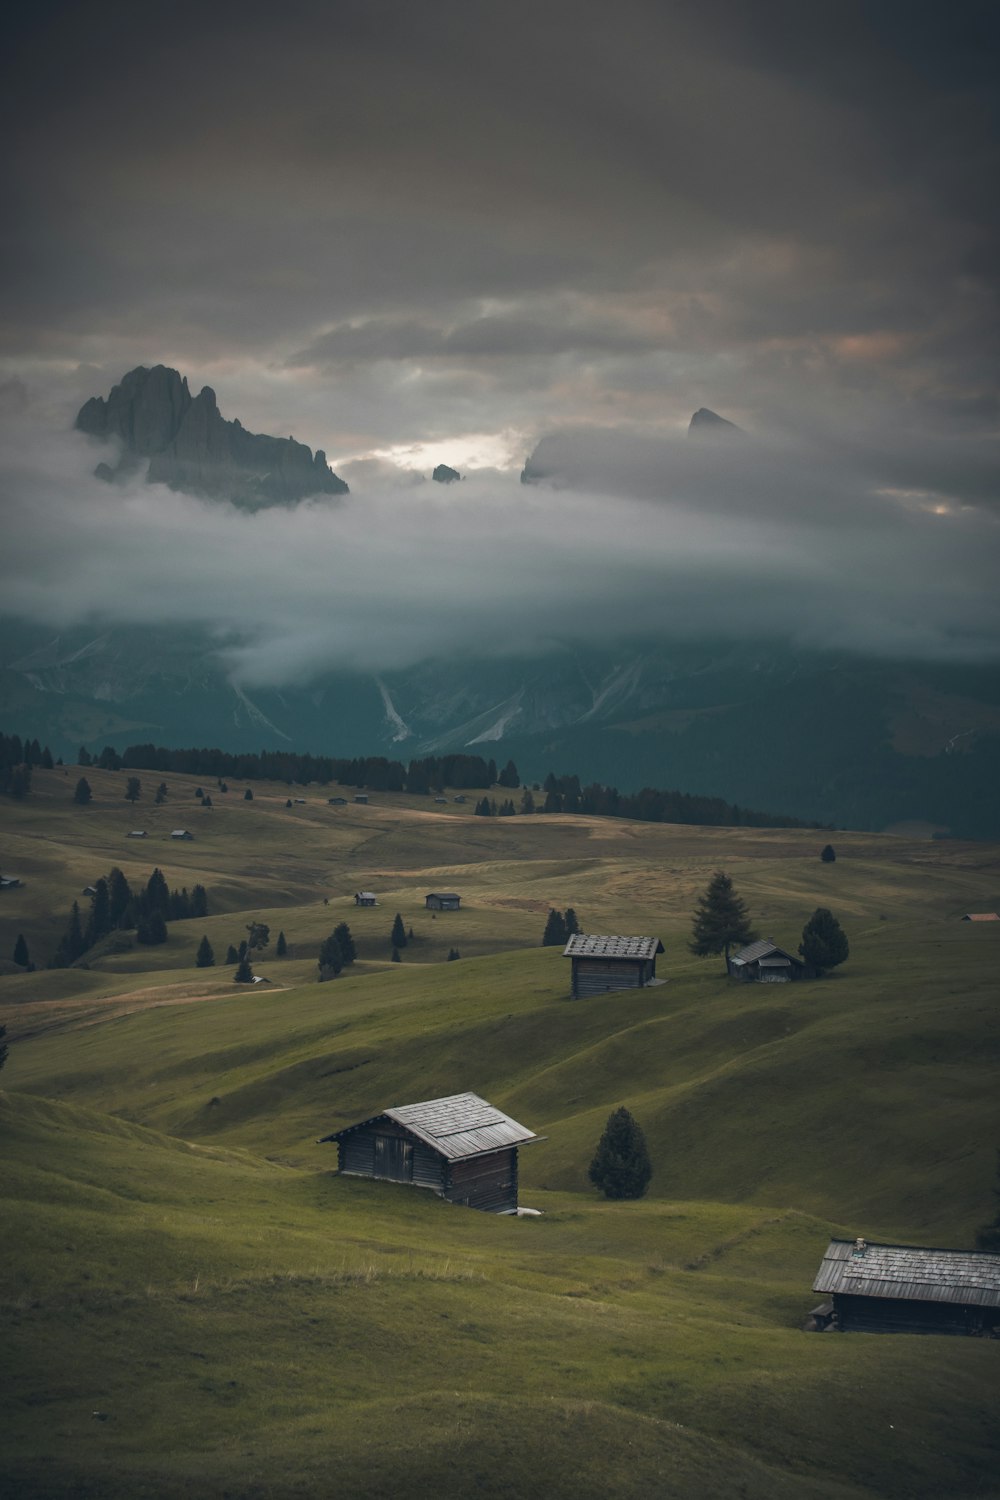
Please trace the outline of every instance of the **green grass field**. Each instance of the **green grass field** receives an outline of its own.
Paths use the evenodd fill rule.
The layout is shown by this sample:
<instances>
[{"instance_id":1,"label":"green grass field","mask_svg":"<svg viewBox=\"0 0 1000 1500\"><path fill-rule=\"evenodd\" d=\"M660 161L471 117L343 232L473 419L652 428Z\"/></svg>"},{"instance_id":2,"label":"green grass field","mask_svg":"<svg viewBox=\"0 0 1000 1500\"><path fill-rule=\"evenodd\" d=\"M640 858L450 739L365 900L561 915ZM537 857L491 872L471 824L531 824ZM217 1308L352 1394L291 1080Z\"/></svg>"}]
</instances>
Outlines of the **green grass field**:
<instances>
[{"instance_id":1,"label":"green grass field","mask_svg":"<svg viewBox=\"0 0 1000 1500\"><path fill-rule=\"evenodd\" d=\"M0 1258L7 1371L0 1492L18 1497L501 1497L998 1497L1000 1489L1000 1342L802 1333L814 1276L830 1233L964 1247L992 1211L1000 1117L997 926L961 924L959 915L1000 903L1000 849L989 846L836 833L837 863L817 859L826 835L797 831L697 829L571 818L476 819L466 807L378 794L369 807L327 805L336 788L212 787L213 809L197 804L194 778L145 774L138 806L123 802L124 774L87 771L95 803L74 807L72 769L37 774L30 799L0 803L0 869L25 883L0 895L0 958L8 959L19 931L43 963L83 887L118 863L135 884L159 864L171 886L205 884L210 917L172 924L166 946L87 955L88 968L0 973L0 1017L11 1045L0 1097L4 1207ZM545 1211L540 1219L499 1218L453 1207L422 1191L338 1177L322 1135L386 1106L469 1089L482 1094L546 1138L521 1152L521 1202ZM717 867L730 872L762 932L792 949L815 905L830 905L851 937L851 960L832 977L793 986L731 986L719 960L694 960L685 948L693 901ZM585 930L660 934L662 985L578 1003L568 999L568 962L539 944L548 906L575 906ZM624 1102L645 1127L655 1171L649 1195L639 1203L605 1203L585 1174L608 1113ZM271 924L272 947L256 967L271 983L246 991L225 966L196 970L193 953L206 932L220 960L253 918ZM359 945L360 963L334 983L316 982L318 942L345 917ZM390 964L389 931L396 910L415 933L401 964ZM463 910L430 917L422 897L436 887L460 891ZM379 907L355 909L353 891L375 890ZM290 956L272 957L279 928Z\"/></svg>"}]
</instances>

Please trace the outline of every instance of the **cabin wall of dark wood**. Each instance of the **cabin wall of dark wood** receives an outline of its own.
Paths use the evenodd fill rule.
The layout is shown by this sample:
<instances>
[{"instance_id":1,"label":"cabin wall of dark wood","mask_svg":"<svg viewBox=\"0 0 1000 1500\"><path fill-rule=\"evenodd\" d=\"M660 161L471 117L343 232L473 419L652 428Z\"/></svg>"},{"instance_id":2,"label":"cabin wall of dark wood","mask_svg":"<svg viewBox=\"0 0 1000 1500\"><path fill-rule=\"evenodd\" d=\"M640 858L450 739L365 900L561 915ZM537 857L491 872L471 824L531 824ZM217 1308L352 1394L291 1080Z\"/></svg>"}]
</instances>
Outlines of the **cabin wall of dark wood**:
<instances>
[{"instance_id":1,"label":"cabin wall of dark wood","mask_svg":"<svg viewBox=\"0 0 1000 1500\"><path fill-rule=\"evenodd\" d=\"M480 1156L450 1163L444 1195L449 1201L490 1212L501 1212L517 1209L518 1171L517 1147L512 1147Z\"/></svg>"},{"instance_id":2,"label":"cabin wall of dark wood","mask_svg":"<svg viewBox=\"0 0 1000 1500\"><path fill-rule=\"evenodd\" d=\"M966 1335L976 1333L1000 1320L1000 1310L967 1307L956 1303L927 1302L904 1299L864 1297L836 1293L833 1299L839 1330L847 1332L938 1334Z\"/></svg>"},{"instance_id":3,"label":"cabin wall of dark wood","mask_svg":"<svg viewBox=\"0 0 1000 1500\"><path fill-rule=\"evenodd\" d=\"M584 957L572 957L572 992L575 998L583 998L614 990L641 987L655 975L655 962L593 959Z\"/></svg>"},{"instance_id":4,"label":"cabin wall of dark wood","mask_svg":"<svg viewBox=\"0 0 1000 1500\"><path fill-rule=\"evenodd\" d=\"M386 1180L403 1180L444 1193L446 1160L432 1148L415 1138L402 1126L392 1120L383 1120L352 1132L338 1142L338 1167L341 1172ZM405 1140L411 1143L412 1176L404 1179L397 1177L385 1177L376 1170L376 1140L379 1136Z\"/></svg>"}]
</instances>

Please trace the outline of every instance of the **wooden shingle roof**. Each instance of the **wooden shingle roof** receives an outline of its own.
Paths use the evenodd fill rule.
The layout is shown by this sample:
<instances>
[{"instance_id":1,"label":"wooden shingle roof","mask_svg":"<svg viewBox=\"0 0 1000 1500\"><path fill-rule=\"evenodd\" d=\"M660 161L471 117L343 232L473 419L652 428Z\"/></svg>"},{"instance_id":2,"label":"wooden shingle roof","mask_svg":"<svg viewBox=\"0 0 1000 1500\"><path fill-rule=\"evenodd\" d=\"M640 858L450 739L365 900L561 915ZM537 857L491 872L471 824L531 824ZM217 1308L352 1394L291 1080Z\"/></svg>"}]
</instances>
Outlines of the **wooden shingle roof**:
<instances>
[{"instance_id":1,"label":"wooden shingle roof","mask_svg":"<svg viewBox=\"0 0 1000 1500\"><path fill-rule=\"evenodd\" d=\"M578 933L571 936L565 947L563 956L578 957L598 957L608 959L651 959L664 951L662 943L657 937L583 934Z\"/></svg>"},{"instance_id":2,"label":"wooden shingle roof","mask_svg":"<svg viewBox=\"0 0 1000 1500\"><path fill-rule=\"evenodd\" d=\"M786 963L801 965L801 960L779 947L771 939L760 939L746 946L731 956L730 963L739 965L761 961L772 961L771 966L776 966L775 961L779 961L782 966Z\"/></svg>"},{"instance_id":3,"label":"wooden shingle roof","mask_svg":"<svg viewBox=\"0 0 1000 1500\"><path fill-rule=\"evenodd\" d=\"M325 1137L324 1141L337 1140L353 1131L387 1117L450 1160L462 1159L509 1146L523 1144L537 1139L536 1134L473 1093L465 1093L414 1104L387 1108L377 1115Z\"/></svg>"},{"instance_id":4,"label":"wooden shingle roof","mask_svg":"<svg viewBox=\"0 0 1000 1500\"><path fill-rule=\"evenodd\" d=\"M866 1243L860 1252L854 1241L833 1239L825 1253L813 1287L816 1292L906 1300L954 1303L969 1306L1000 1307L1000 1254L982 1252Z\"/></svg>"}]
</instances>

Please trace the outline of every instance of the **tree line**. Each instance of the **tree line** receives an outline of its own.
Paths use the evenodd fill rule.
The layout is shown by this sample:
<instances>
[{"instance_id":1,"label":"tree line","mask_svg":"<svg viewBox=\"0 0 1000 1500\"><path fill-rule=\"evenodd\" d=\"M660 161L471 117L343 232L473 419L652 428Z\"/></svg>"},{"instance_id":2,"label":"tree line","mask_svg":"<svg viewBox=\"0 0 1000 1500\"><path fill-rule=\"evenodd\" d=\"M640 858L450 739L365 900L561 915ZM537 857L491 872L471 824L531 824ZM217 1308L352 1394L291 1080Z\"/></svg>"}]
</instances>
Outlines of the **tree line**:
<instances>
[{"instance_id":1,"label":"tree line","mask_svg":"<svg viewBox=\"0 0 1000 1500\"><path fill-rule=\"evenodd\" d=\"M161 871L156 867L143 887L133 889L123 872L116 867L95 882L89 912L84 920L77 901L73 902L68 924L50 960L49 968L69 967L99 942L116 931L134 931L137 942L151 947L167 941L167 922L202 917L208 915L208 900L204 886L197 884L191 889L170 890Z\"/></svg>"}]
</instances>

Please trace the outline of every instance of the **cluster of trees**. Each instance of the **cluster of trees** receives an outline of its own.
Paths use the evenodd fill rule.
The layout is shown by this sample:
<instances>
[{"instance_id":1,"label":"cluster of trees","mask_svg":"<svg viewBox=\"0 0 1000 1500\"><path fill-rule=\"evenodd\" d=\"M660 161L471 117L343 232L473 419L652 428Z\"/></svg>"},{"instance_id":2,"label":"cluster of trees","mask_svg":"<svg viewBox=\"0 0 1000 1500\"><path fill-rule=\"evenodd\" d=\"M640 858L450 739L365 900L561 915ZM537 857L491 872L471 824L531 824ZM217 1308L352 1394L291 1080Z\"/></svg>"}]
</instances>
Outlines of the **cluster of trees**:
<instances>
[{"instance_id":1,"label":"cluster of trees","mask_svg":"<svg viewBox=\"0 0 1000 1500\"><path fill-rule=\"evenodd\" d=\"M0 734L0 793L19 800L30 792L32 767L53 769L54 761L48 746L42 747L37 739L23 740L20 736Z\"/></svg>"},{"instance_id":2,"label":"cluster of trees","mask_svg":"<svg viewBox=\"0 0 1000 1500\"><path fill-rule=\"evenodd\" d=\"M580 931L577 916L573 908L567 908L564 914L550 907L542 940L542 946L564 946L570 937Z\"/></svg>"},{"instance_id":3,"label":"cluster of trees","mask_svg":"<svg viewBox=\"0 0 1000 1500\"><path fill-rule=\"evenodd\" d=\"M475 804L474 811L475 815L491 817L502 816L516 816L517 809L511 799L506 799L498 806L496 800L485 796Z\"/></svg>"},{"instance_id":4,"label":"cluster of trees","mask_svg":"<svg viewBox=\"0 0 1000 1500\"><path fill-rule=\"evenodd\" d=\"M787 827L820 827L789 816L757 811L729 803L720 798L694 795L675 790L663 790L647 787L634 794L622 794L614 787L595 783L581 787L578 775L560 776L550 773L542 784L545 795L542 812L578 813L653 822L663 822L702 826Z\"/></svg>"},{"instance_id":5,"label":"cluster of trees","mask_svg":"<svg viewBox=\"0 0 1000 1500\"><path fill-rule=\"evenodd\" d=\"M197 884L191 889L170 890L159 868L155 869L142 889L133 890L122 870L116 867L95 882L89 913L85 923L81 916L79 903L74 900L67 927L50 962L50 967L69 967L98 942L117 930L134 931L138 942L148 945L156 945L167 941L167 921L203 917L208 914L207 894L203 885Z\"/></svg>"},{"instance_id":6,"label":"cluster of trees","mask_svg":"<svg viewBox=\"0 0 1000 1500\"><path fill-rule=\"evenodd\" d=\"M699 956L725 954L727 961L731 947L742 948L758 938L745 904L736 892L731 877L720 871L715 873L696 905L689 951ZM819 906L804 926L798 951L804 962L820 975L844 962L849 955L849 942L839 922L829 909Z\"/></svg>"},{"instance_id":7,"label":"cluster of trees","mask_svg":"<svg viewBox=\"0 0 1000 1500\"><path fill-rule=\"evenodd\" d=\"M343 921L337 925L321 945L318 957L319 979L324 981L337 977L343 969L352 965L357 957L356 946L347 922Z\"/></svg>"}]
</instances>

